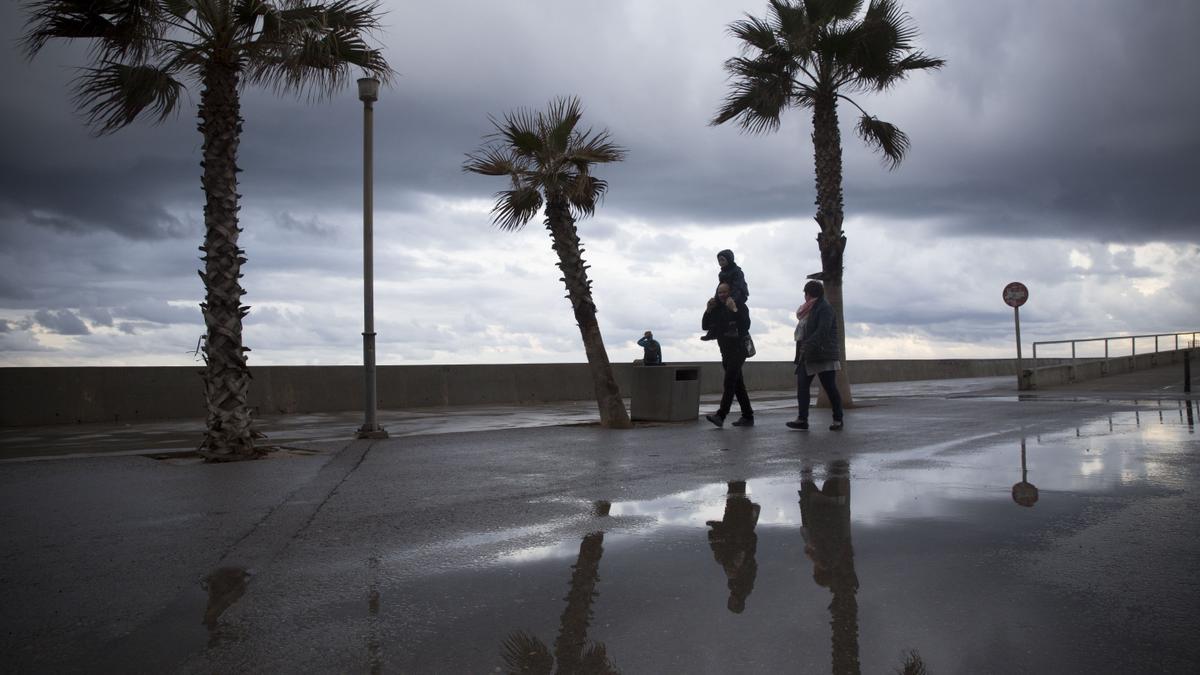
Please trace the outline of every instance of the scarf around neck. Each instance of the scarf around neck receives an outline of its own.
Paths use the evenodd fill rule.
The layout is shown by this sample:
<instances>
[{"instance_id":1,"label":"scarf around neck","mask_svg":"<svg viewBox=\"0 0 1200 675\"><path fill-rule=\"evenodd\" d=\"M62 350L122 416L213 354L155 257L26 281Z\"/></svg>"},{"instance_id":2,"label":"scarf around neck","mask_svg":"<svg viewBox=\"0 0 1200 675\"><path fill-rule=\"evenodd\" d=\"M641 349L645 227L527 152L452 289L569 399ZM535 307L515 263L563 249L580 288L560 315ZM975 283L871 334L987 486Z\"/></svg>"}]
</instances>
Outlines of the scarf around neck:
<instances>
[{"instance_id":1,"label":"scarf around neck","mask_svg":"<svg viewBox=\"0 0 1200 675\"><path fill-rule=\"evenodd\" d=\"M794 332L795 341L800 342L803 337L803 330L808 316L816 302L817 298L812 298L801 305L797 310L796 314L798 322Z\"/></svg>"}]
</instances>

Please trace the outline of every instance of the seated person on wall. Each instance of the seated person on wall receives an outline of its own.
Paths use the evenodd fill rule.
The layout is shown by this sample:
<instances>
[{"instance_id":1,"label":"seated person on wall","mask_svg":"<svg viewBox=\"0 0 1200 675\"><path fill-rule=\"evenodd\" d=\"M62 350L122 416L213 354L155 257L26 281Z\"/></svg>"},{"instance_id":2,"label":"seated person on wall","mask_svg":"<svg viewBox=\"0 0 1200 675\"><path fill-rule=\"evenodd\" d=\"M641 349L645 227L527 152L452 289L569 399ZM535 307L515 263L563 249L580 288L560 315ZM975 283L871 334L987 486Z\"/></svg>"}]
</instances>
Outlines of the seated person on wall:
<instances>
[{"instance_id":1,"label":"seated person on wall","mask_svg":"<svg viewBox=\"0 0 1200 675\"><path fill-rule=\"evenodd\" d=\"M647 366L662 365L661 345L654 339L651 331L647 330L642 337L636 343L644 349L644 355L643 364Z\"/></svg>"}]
</instances>

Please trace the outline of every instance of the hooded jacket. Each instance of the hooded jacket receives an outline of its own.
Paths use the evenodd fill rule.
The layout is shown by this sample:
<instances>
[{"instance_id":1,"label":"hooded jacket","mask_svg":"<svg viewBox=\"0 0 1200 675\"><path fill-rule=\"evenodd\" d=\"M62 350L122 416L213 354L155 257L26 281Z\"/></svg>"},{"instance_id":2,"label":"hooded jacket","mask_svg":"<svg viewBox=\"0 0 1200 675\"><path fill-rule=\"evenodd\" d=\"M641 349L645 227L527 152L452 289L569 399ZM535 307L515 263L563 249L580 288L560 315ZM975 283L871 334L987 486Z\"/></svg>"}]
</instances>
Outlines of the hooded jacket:
<instances>
[{"instance_id":1,"label":"hooded jacket","mask_svg":"<svg viewBox=\"0 0 1200 675\"><path fill-rule=\"evenodd\" d=\"M728 263L725 267L721 268L718 274L719 282L728 284L731 290L730 294L737 303L746 303L748 298L748 287L743 270L735 262L734 253L728 248L717 253L718 257L725 257Z\"/></svg>"}]
</instances>

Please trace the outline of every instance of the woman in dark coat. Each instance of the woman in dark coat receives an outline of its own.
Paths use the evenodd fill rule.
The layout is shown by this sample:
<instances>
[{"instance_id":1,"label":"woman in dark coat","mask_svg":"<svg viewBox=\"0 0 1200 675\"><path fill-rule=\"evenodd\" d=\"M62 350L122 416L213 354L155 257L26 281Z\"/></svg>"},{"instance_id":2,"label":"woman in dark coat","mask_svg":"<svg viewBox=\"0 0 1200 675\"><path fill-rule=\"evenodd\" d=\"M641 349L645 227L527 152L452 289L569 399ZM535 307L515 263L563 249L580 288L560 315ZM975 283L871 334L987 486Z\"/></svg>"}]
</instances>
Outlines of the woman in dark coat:
<instances>
[{"instance_id":1,"label":"woman in dark coat","mask_svg":"<svg viewBox=\"0 0 1200 675\"><path fill-rule=\"evenodd\" d=\"M791 429L808 430L809 392L813 378L818 377L833 407L833 421L830 430L841 430L843 426L843 411L841 398L836 383L836 372L841 369L837 321L833 308L824 297L824 289L820 281L808 281L804 288L805 302L796 312L797 324L794 335L796 340L796 355L794 359L796 366L798 410L798 418L785 424Z\"/></svg>"}]
</instances>

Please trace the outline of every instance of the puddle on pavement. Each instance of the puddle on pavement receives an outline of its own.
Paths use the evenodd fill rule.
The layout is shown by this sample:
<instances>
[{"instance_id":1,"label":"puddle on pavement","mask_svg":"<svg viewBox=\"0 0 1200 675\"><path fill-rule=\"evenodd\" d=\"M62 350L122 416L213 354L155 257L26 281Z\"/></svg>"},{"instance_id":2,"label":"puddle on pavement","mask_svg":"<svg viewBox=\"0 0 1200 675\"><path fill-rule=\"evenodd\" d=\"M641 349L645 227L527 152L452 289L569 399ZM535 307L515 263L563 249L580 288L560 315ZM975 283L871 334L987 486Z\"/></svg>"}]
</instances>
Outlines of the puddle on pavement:
<instances>
[{"instance_id":1,"label":"puddle on pavement","mask_svg":"<svg viewBox=\"0 0 1200 675\"><path fill-rule=\"evenodd\" d=\"M458 540L464 566L447 565L421 579L372 588L370 615L389 622L389 599L403 598L404 618L418 616L424 630L403 645L372 645L371 667L414 673L433 663L448 672L748 672L899 672L907 660L921 659L931 673L1186 671L1200 654L1190 638L1198 595L1194 585L1126 586L1147 565L1162 564L1177 542L1166 542L1161 549L1114 554L1095 576L1063 574L1071 559L1122 545L1102 538L1094 552L1071 538L1140 505L1178 499L1196 480L1195 412L1180 408L1119 413L1054 433L1018 435L1004 442L851 457L764 476L739 476L653 499L579 504L579 517L541 526L540 541L523 528ZM1193 558L1171 563L1188 575Z\"/></svg>"}]
</instances>

